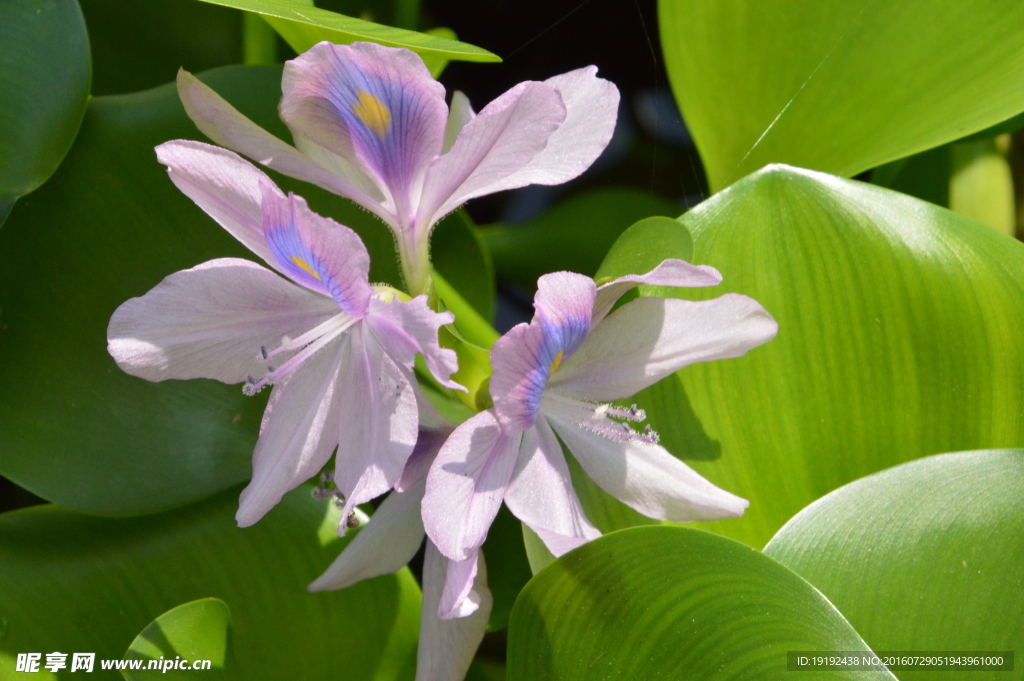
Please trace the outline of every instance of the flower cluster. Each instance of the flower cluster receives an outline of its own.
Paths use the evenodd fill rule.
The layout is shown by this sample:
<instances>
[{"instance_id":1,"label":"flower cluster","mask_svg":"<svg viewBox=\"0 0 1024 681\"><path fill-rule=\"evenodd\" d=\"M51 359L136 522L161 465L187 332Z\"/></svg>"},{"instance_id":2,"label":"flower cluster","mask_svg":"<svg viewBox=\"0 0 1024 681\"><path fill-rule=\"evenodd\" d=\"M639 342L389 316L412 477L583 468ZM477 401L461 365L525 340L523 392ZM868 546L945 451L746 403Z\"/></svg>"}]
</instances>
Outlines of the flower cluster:
<instances>
[{"instance_id":1,"label":"flower cluster","mask_svg":"<svg viewBox=\"0 0 1024 681\"><path fill-rule=\"evenodd\" d=\"M445 420L422 394L413 368L417 355L438 384L458 391L456 352L439 345L438 330L455 318L429 306L429 232L440 218L472 197L529 184L560 184L582 173L606 147L615 124L619 93L590 67L538 82L520 83L476 114L460 92L446 106L444 90L414 53L365 43L342 46L321 43L285 66L281 112L296 145L289 145L256 126L196 78L182 70L177 83L185 108L201 130L220 146L178 140L157 147L157 155L177 187L266 264L235 258L217 259L169 276L142 297L129 300L114 312L108 331L109 351L124 371L149 380L205 378L241 384L247 396L273 385L253 457L253 478L241 495L236 521L243 527L257 522L285 493L318 474L334 458L333 481L346 519L355 507L389 492L368 523L310 590L337 589L405 566L428 537L423 574L424 599L417 679L462 679L486 626L491 604L481 546L502 502L536 533L556 557L599 535L576 497L559 437L588 476L608 493L649 517L677 522L739 516L747 502L709 483L657 444L657 434L632 427L645 419L642 409L614 404L690 363L739 356L774 337L777 324L754 300L734 294L703 302L644 297L614 308L624 293L637 286L710 286L721 281L716 270L667 259L651 271L602 283L565 271L540 278L533 320L502 335L491 350L490 407L458 426ZM312 212L302 198L281 192L270 177L234 151L277 171L341 194L376 214L393 229L408 293L369 283L369 254L353 230Z\"/></svg>"}]
</instances>

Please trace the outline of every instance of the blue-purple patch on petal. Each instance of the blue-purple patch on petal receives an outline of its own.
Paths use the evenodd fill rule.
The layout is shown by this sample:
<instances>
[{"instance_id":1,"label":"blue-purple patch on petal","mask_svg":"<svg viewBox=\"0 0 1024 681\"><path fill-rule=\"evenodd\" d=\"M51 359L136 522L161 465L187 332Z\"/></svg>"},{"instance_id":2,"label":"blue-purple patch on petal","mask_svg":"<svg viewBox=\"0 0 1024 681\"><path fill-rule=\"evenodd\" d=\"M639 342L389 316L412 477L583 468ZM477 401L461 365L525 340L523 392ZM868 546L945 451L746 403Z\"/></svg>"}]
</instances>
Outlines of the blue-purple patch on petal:
<instances>
[{"instance_id":1,"label":"blue-purple patch on petal","mask_svg":"<svg viewBox=\"0 0 1024 681\"><path fill-rule=\"evenodd\" d=\"M287 197L279 197L267 185L263 189L262 210L264 237L271 254L284 273L301 285L333 298L344 311L356 319L366 316L372 291L368 283L369 255L358 236L348 228L312 212L302 198L290 193Z\"/></svg>"},{"instance_id":2,"label":"blue-purple patch on petal","mask_svg":"<svg viewBox=\"0 0 1024 681\"><path fill-rule=\"evenodd\" d=\"M589 332L596 287L590 277L566 272L558 272L540 277L535 303L535 317L529 325L523 324L512 329L495 343L491 356L493 371L490 388L496 414L503 427L522 430L533 426L539 412L541 400L551 374L581 346Z\"/></svg>"},{"instance_id":3,"label":"blue-purple patch on petal","mask_svg":"<svg viewBox=\"0 0 1024 681\"><path fill-rule=\"evenodd\" d=\"M365 43L343 46L321 43L287 65L281 111L287 122L312 140L337 154L357 161L392 194L398 210L412 211L427 164L441 152L447 118L443 87L432 78L419 57L412 52Z\"/></svg>"}]
</instances>

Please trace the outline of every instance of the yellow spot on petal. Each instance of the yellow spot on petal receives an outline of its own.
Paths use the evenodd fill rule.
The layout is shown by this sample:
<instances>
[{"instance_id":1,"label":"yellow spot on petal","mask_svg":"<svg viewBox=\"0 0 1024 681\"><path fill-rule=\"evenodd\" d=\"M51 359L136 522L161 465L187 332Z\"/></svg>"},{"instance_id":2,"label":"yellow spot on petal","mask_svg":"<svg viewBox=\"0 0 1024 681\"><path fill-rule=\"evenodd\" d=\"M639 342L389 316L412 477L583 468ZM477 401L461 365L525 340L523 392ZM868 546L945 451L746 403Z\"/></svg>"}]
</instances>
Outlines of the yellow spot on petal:
<instances>
[{"instance_id":1,"label":"yellow spot on petal","mask_svg":"<svg viewBox=\"0 0 1024 681\"><path fill-rule=\"evenodd\" d=\"M314 277L319 281L323 281L322 280L319 274L311 268L311 266L303 259L297 256L292 255L294 256L290 256L292 262L302 269L304 270Z\"/></svg>"},{"instance_id":2,"label":"yellow spot on petal","mask_svg":"<svg viewBox=\"0 0 1024 681\"><path fill-rule=\"evenodd\" d=\"M391 115L389 110L380 100L370 93L361 90L358 94L359 102L351 107L356 116L380 137L383 138L390 128L391 122Z\"/></svg>"},{"instance_id":3,"label":"yellow spot on petal","mask_svg":"<svg viewBox=\"0 0 1024 681\"><path fill-rule=\"evenodd\" d=\"M550 368L549 375L553 374L558 368L563 358L563 352L558 352L555 358L551 363Z\"/></svg>"}]
</instances>

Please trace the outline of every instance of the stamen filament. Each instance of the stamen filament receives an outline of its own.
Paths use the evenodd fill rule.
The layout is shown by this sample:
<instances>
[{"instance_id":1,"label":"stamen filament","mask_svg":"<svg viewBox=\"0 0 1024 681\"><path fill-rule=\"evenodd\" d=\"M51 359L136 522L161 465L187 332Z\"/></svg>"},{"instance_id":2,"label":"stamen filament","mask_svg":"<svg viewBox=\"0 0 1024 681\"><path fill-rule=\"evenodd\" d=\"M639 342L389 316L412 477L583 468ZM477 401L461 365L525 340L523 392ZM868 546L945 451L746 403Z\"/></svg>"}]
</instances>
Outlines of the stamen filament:
<instances>
[{"instance_id":1,"label":"stamen filament","mask_svg":"<svg viewBox=\"0 0 1024 681\"><path fill-rule=\"evenodd\" d=\"M278 367L268 366L268 373L259 381L250 375L243 387L243 393L249 396L255 395L264 387L279 380L296 368L304 361L347 330L358 320L342 312L295 339L283 338L281 347L267 353L265 346L261 348L260 357L267 359L281 352L305 347Z\"/></svg>"}]
</instances>

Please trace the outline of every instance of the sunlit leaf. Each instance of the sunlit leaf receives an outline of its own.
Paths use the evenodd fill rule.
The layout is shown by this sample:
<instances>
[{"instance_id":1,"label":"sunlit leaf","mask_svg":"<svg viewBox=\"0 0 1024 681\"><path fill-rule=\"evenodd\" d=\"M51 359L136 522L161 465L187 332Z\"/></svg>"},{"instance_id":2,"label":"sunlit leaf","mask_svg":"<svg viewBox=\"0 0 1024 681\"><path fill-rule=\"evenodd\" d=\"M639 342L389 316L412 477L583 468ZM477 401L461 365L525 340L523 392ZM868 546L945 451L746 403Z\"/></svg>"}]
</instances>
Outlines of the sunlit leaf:
<instances>
[{"instance_id":1,"label":"sunlit leaf","mask_svg":"<svg viewBox=\"0 0 1024 681\"><path fill-rule=\"evenodd\" d=\"M866 645L838 611L809 584L789 569L749 547L708 533L681 528L649 527L621 531L590 542L548 565L524 589L512 613L509 630L508 681L628 679L638 681L661 679L789 679L787 652L798 650L866 650ZM802 673L800 678L859 679L894 679L890 673L884 672Z\"/></svg>"},{"instance_id":2,"label":"sunlit leaf","mask_svg":"<svg viewBox=\"0 0 1024 681\"><path fill-rule=\"evenodd\" d=\"M766 164L779 162L848 176L985 129L1024 111L1024 90L1019 85L1019 75L1024 69L1024 46L1018 37L1024 30L1024 5L1014 0L936 3L929 0L865 0L861 2L822 3L815 0L783 0L779 2L659 0L661 42L672 87L702 157L713 189L720 189Z\"/></svg>"},{"instance_id":3,"label":"sunlit leaf","mask_svg":"<svg viewBox=\"0 0 1024 681\"><path fill-rule=\"evenodd\" d=\"M912 459L946 451L1012 446L1024 441L1024 348L1020 343L1019 320L1024 318L1024 244L947 210L878 187L803 170L774 166L752 175L681 217L694 238L694 261L720 269L724 283L711 289L644 289L643 294L676 295L704 299L735 291L755 298L779 321L778 337L744 357L693 365L634 397L668 449L714 483L752 502L744 517L706 524L706 528L760 547L797 511L830 491L866 475Z\"/></svg>"},{"instance_id":4,"label":"sunlit leaf","mask_svg":"<svg viewBox=\"0 0 1024 681\"><path fill-rule=\"evenodd\" d=\"M1002 450L939 455L907 463L848 484L807 507L786 524L764 551L811 582L840 610L874 650L969 651L1010 651L1024 648L1024 589L1021 582L1024 552L1024 450ZM901 679L949 679L950 671L898 671ZM954 674L957 679L989 678L992 673L965 669Z\"/></svg>"},{"instance_id":5,"label":"sunlit leaf","mask_svg":"<svg viewBox=\"0 0 1024 681\"><path fill-rule=\"evenodd\" d=\"M360 41L369 41L392 47L407 48L425 56L442 59L481 62L499 62L498 56L484 49L440 36L387 26L321 9L301 0L202 0L210 3L260 14L274 27L296 52L301 53L321 41L345 44Z\"/></svg>"}]
</instances>

